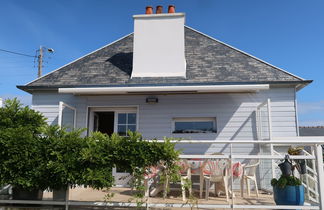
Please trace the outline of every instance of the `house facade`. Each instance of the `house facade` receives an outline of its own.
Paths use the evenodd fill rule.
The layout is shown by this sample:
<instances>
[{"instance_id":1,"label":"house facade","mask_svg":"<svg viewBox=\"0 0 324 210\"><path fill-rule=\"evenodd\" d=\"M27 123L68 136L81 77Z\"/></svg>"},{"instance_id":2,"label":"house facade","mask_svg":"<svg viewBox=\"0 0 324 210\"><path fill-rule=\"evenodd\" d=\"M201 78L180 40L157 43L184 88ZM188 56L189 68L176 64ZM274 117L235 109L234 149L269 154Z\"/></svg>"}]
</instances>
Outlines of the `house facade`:
<instances>
[{"instance_id":1,"label":"house facade","mask_svg":"<svg viewBox=\"0 0 324 210\"><path fill-rule=\"evenodd\" d=\"M138 131L147 139L162 139L166 136L191 140L259 140L298 135L298 126L296 102L296 92L311 82L294 75L185 25L185 13L166 13L164 14L147 14L134 16L134 32L116 41L88 54L29 83L17 87L32 94L32 108L44 114L48 123L77 128L87 128L87 132L100 131L109 134L116 132L125 136L127 130ZM230 150L227 145L199 144L180 144L184 154L203 154L226 153ZM241 154L257 153L260 149L252 144L245 144L233 148L233 152ZM265 177L260 182L270 183L271 176ZM269 170L270 166L265 163L260 170Z\"/></svg>"}]
</instances>

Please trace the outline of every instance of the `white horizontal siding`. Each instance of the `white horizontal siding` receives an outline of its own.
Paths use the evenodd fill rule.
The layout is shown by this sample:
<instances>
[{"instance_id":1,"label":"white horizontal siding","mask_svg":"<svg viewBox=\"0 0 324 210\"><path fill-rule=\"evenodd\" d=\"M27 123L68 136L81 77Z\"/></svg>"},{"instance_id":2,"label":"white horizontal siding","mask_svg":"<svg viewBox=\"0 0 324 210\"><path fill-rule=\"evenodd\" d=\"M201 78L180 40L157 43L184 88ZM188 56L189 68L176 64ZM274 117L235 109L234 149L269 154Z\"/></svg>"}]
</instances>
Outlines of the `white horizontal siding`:
<instances>
[{"instance_id":1,"label":"white horizontal siding","mask_svg":"<svg viewBox=\"0 0 324 210\"><path fill-rule=\"evenodd\" d=\"M59 100L77 108L77 116L76 123L77 127L83 128L88 126L88 107L108 107L135 106L139 108L139 123L138 127L143 136L148 139L155 138L161 139L163 136L197 140L202 139L206 140L229 139L244 139L249 140L257 138L256 131L255 111L257 106L269 98L271 99L273 136L296 136L295 95L295 90L292 88L273 88L266 91L262 91L258 93L197 94L171 95L158 95L159 102L156 104L145 104L146 95L124 95L102 96L75 96L68 94L58 94L54 92L42 93L33 93L33 108L43 113L48 118L47 123L56 125L58 116L58 108ZM211 134L172 134L172 119L178 117L216 117L217 125L217 133ZM184 153L192 154L220 152L225 153L229 153L229 146L216 144L212 145L183 144L176 147L184 149ZM271 166L269 161L263 161L260 167L262 171L259 176L263 186L268 187L271 177ZM245 144L246 145L233 145L233 152L241 154L258 153L259 147L257 146ZM267 125L267 119L263 118L263 124ZM264 131L268 131L265 126ZM262 174L267 171L267 174Z\"/></svg>"},{"instance_id":2,"label":"white horizontal siding","mask_svg":"<svg viewBox=\"0 0 324 210\"><path fill-rule=\"evenodd\" d=\"M256 133L255 110L258 105L263 102L269 97L271 99L273 136L296 136L296 129L294 99L294 88L273 88L269 90L256 93L206 94L164 95L158 95L159 103L155 104L145 104L146 95L125 95L103 96L74 96L70 94L58 94L54 92L44 93L35 93L33 96L33 104L36 109L44 114L48 119L48 123L54 123L57 116L59 100L77 108L77 127L87 127L87 107L100 106L139 106L139 131L147 138L157 138L161 139L165 136L170 137L170 136L188 139L256 139ZM172 119L176 117L216 117L217 123L217 134L172 134ZM263 119L263 124L267 124L267 119Z\"/></svg>"},{"instance_id":3,"label":"white horizontal siding","mask_svg":"<svg viewBox=\"0 0 324 210\"><path fill-rule=\"evenodd\" d=\"M58 104L56 105L48 105L46 106L32 105L32 109L33 109L42 113L46 118L46 122L51 125L56 125L58 122L58 116L59 106Z\"/></svg>"}]
</instances>

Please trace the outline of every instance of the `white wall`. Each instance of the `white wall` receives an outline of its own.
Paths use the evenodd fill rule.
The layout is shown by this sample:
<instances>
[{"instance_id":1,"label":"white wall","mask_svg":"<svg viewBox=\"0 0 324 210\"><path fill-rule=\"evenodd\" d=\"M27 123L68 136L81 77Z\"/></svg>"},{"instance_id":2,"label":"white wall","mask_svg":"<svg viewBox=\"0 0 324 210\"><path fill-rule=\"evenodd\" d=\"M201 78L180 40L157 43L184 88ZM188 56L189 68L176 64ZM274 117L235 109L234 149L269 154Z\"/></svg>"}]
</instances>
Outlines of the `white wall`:
<instances>
[{"instance_id":1,"label":"white wall","mask_svg":"<svg viewBox=\"0 0 324 210\"><path fill-rule=\"evenodd\" d=\"M175 95L158 95L159 103L155 104L145 104L146 95L93 96L74 96L69 94L45 93L35 93L33 96L33 108L42 112L48 119L48 124L56 123L58 114L58 102L62 101L77 108L77 127L87 127L87 106L117 106L134 105L139 106L139 131L147 138L162 138L165 136L171 136L189 139L256 139L255 110L257 105L271 97L273 136L296 136L296 130L294 100L294 88L276 88L258 93L224 94L197 94ZM171 127L173 117L217 117L217 134L176 134L172 135Z\"/></svg>"},{"instance_id":2,"label":"white wall","mask_svg":"<svg viewBox=\"0 0 324 210\"><path fill-rule=\"evenodd\" d=\"M139 107L139 130L145 138L161 138L170 136L188 139L202 139L211 140L215 139L230 140L246 139L249 140L257 138L256 133L255 110L257 106L268 98L271 98L273 136L296 136L296 123L294 102L295 98L295 92L293 88L275 88L257 93L217 94L197 94L175 95L157 95L159 100L158 104L145 104L146 95L86 96L74 96L69 94L45 93L35 93L33 96L33 108L43 113L48 119L48 124L56 124L58 116L58 105L60 100L77 108L77 127L83 128L87 126L87 106L129 106L131 105ZM216 117L218 134L172 134L172 117ZM205 145L190 144L179 146L188 154L196 154L220 152L225 153L229 152L229 146L217 144L211 145ZM256 154L259 150L259 146L246 145L237 145L233 147L233 152L243 154ZM262 165L262 170L268 174L259 176L263 186L268 186L271 178L271 169L270 162L264 161Z\"/></svg>"}]
</instances>

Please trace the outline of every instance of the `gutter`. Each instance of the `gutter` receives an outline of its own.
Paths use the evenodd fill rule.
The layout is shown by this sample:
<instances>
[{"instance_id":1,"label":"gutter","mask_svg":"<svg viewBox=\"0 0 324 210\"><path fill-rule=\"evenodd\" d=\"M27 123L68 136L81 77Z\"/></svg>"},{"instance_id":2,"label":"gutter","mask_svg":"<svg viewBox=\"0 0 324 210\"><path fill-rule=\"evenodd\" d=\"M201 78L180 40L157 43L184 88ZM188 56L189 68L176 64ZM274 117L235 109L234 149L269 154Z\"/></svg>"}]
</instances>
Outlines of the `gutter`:
<instances>
[{"instance_id":1,"label":"gutter","mask_svg":"<svg viewBox=\"0 0 324 210\"><path fill-rule=\"evenodd\" d=\"M311 83L312 83L312 80L304 80L302 81L263 81L241 82L216 82L194 83L166 83L154 84L145 83L131 84L109 85L110 84L102 85L93 84L89 85L17 85L16 87L21 90L31 93L34 91L58 91L59 88L96 88L119 87L152 87L175 86L214 86L227 85L225 86L234 85L256 85L265 84L270 85L270 87L273 85L293 85L295 86L297 91L301 89Z\"/></svg>"}]
</instances>

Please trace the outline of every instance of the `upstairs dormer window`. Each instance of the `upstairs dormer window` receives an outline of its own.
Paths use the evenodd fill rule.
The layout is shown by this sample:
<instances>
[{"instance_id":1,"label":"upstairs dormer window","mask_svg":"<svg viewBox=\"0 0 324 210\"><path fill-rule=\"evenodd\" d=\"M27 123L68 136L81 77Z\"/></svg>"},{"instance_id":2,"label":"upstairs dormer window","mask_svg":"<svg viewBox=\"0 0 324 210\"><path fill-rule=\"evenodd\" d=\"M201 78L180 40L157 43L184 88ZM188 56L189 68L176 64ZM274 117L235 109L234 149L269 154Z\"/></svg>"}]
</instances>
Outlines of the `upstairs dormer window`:
<instances>
[{"instance_id":1,"label":"upstairs dormer window","mask_svg":"<svg viewBox=\"0 0 324 210\"><path fill-rule=\"evenodd\" d=\"M193 117L195 118L173 118L173 126L172 133L176 134L203 133L217 133L216 118L214 117L205 117L199 118Z\"/></svg>"}]
</instances>

